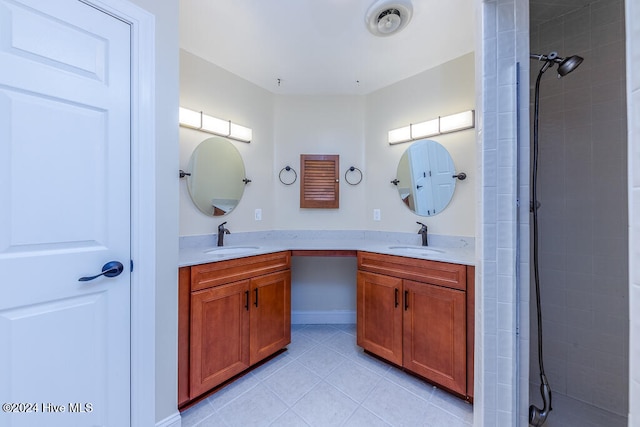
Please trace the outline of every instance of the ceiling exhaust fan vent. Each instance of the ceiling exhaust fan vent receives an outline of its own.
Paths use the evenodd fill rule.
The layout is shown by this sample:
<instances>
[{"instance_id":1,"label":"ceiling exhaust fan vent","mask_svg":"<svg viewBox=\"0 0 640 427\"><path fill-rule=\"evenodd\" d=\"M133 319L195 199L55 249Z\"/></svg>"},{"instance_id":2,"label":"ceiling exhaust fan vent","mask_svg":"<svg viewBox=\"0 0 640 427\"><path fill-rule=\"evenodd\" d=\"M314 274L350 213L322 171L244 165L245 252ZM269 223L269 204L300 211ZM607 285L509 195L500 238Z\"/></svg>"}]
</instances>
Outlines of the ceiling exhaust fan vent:
<instances>
[{"instance_id":1,"label":"ceiling exhaust fan vent","mask_svg":"<svg viewBox=\"0 0 640 427\"><path fill-rule=\"evenodd\" d=\"M410 1L406 0L378 0L371 5L366 14L365 21L367 27L372 34L383 37L392 35L402 30L409 22L411 18L413 9Z\"/></svg>"}]
</instances>

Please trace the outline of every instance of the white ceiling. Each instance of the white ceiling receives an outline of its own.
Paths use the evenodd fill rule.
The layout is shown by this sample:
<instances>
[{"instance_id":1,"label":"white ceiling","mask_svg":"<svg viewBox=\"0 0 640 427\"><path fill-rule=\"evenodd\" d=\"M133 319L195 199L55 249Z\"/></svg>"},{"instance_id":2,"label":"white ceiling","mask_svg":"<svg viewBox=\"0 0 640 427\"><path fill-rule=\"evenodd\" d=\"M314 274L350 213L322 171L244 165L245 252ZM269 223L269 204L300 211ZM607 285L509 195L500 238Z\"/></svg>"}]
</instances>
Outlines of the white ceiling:
<instances>
[{"instance_id":1,"label":"white ceiling","mask_svg":"<svg viewBox=\"0 0 640 427\"><path fill-rule=\"evenodd\" d=\"M376 0L180 0L180 44L181 48L274 93L287 94L365 94L424 71L474 50L475 17L474 0L413 0L413 16L406 29L389 37L375 37L367 29L365 23L366 11Z\"/></svg>"}]
</instances>

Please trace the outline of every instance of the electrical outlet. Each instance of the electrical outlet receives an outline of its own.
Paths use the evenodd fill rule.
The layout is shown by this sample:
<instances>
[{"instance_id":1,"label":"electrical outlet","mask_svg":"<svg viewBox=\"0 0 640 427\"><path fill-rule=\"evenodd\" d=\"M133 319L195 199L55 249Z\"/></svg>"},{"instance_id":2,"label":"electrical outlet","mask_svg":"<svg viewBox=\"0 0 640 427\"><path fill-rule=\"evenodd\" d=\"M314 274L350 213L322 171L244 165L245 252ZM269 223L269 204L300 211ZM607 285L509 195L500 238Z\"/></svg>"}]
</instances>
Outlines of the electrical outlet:
<instances>
[{"instance_id":1,"label":"electrical outlet","mask_svg":"<svg viewBox=\"0 0 640 427\"><path fill-rule=\"evenodd\" d=\"M262 210L260 208L256 208L258 209L255 209L255 221L261 221L262 219Z\"/></svg>"},{"instance_id":2,"label":"electrical outlet","mask_svg":"<svg viewBox=\"0 0 640 427\"><path fill-rule=\"evenodd\" d=\"M373 209L373 220L376 221L380 221L381 219L381 210L379 209Z\"/></svg>"}]
</instances>

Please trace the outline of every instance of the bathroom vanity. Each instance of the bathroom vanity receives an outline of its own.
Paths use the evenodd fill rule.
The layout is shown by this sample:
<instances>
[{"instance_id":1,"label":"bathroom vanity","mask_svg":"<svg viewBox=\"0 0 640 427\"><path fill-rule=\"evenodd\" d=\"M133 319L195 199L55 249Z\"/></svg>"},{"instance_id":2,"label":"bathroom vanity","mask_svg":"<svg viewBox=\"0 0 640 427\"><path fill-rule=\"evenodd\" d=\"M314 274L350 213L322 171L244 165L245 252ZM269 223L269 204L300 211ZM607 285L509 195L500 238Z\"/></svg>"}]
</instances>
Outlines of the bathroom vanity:
<instances>
[{"instance_id":1,"label":"bathroom vanity","mask_svg":"<svg viewBox=\"0 0 640 427\"><path fill-rule=\"evenodd\" d=\"M410 246L392 246L362 241L318 240L304 242L296 239L269 245L230 246L225 249L198 250L190 255L185 251L179 272L179 289L178 404L180 409L185 409L220 386L286 347L291 342L291 256L357 256L357 344L366 351L463 398L473 401L474 268L470 263L450 262L441 250Z\"/></svg>"},{"instance_id":2,"label":"bathroom vanity","mask_svg":"<svg viewBox=\"0 0 640 427\"><path fill-rule=\"evenodd\" d=\"M257 363L287 346L291 342L290 325L290 291L291 279L289 250L273 253L179 268L179 366L178 405L182 407Z\"/></svg>"},{"instance_id":3,"label":"bathroom vanity","mask_svg":"<svg viewBox=\"0 0 640 427\"><path fill-rule=\"evenodd\" d=\"M358 255L357 292L357 344L367 351L470 400L473 395L474 267L456 264L360 251Z\"/></svg>"}]
</instances>

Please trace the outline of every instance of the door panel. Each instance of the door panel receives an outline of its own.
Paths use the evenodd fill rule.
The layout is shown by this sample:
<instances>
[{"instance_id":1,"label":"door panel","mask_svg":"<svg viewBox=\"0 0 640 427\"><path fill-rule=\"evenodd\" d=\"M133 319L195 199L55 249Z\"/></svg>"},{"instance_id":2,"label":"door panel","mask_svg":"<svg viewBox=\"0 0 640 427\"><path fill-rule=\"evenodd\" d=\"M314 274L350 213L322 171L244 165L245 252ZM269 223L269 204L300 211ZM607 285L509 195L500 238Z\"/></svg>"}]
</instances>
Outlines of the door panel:
<instances>
[{"instance_id":1,"label":"door panel","mask_svg":"<svg viewBox=\"0 0 640 427\"><path fill-rule=\"evenodd\" d=\"M429 155L432 174L432 183L434 203L434 212L438 213L446 207L451 199L455 188L455 178L453 178L455 168L451 157L446 150L438 149L437 146L430 146L429 151Z\"/></svg>"},{"instance_id":2,"label":"door panel","mask_svg":"<svg viewBox=\"0 0 640 427\"><path fill-rule=\"evenodd\" d=\"M251 288L252 302L250 318L250 344L251 352L250 363L254 364L288 345L291 341L290 270L259 277L251 280Z\"/></svg>"},{"instance_id":3,"label":"door panel","mask_svg":"<svg viewBox=\"0 0 640 427\"><path fill-rule=\"evenodd\" d=\"M15 254L46 250L52 252L86 250L102 250L108 243L108 229L105 225L108 221L108 193L102 191L107 188L108 144L106 129L107 118L105 111L97 111L86 106L74 105L60 99L51 99L43 95L27 94L0 88L0 126L12 134L2 146L2 155L9 163L7 185L3 186L3 215L7 221L1 221L2 251ZM91 162L79 162L78 159L91 159Z\"/></svg>"},{"instance_id":4,"label":"door panel","mask_svg":"<svg viewBox=\"0 0 640 427\"><path fill-rule=\"evenodd\" d=\"M362 271L358 271L357 276L357 345L397 365L402 365L402 279Z\"/></svg>"},{"instance_id":5,"label":"door panel","mask_svg":"<svg viewBox=\"0 0 640 427\"><path fill-rule=\"evenodd\" d=\"M413 144L408 149L410 161L410 169L412 184L412 191L414 195L415 210L416 214L424 216L435 214L435 208L433 195L431 166L429 162L429 152L427 146L422 144Z\"/></svg>"},{"instance_id":6,"label":"door panel","mask_svg":"<svg viewBox=\"0 0 640 427\"><path fill-rule=\"evenodd\" d=\"M404 285L408 299L404 313L403 365L408 369L422 376L461 394L466 394L466 297L463 291L405 280Z\"/></svg>"},{"instance_id":7,"label":"door panel","mask_svg":"<svg viewBox=\"0 0 640 427\"><path fill-rule=\"evenodd\" d=\"M11 26L6 28L5 37L9 42L7 51L16 57L41 64L47 67L55 67L68 73L103 81L106 75L108 40L98 34L85 31L72 20L64 22L70 14L59 10L55 10L56 4L46 6L33 1L24 1L17 3L3 1L1 5L5 16L10 15ZM39 36L35 37L31 31L34 27L38 27ZM62 19L51 19L53 15ZM68 7L63 2L62 7Z\"/></svg>"},{"instance_id":8,"label":"door panel","mask_svg":"<svg viewBox=\"0 0 640 427\"><path fill-rule=\"evenodd\" d=\"M201 291L193 292L191 296L190 356L190 399L194 398L218 385L249 367L249 280L214 287Z\"/></svg>"},{"instance_id":9,"label":"door panel","mask_svg":"<svg viewBox=\"0 0 640 427\"><path fill-rule=\"evenodd\" d=\"M25 426L130 425L130 153L130 27L125 23L76 0L22 1L0 0L0 133L0 290L3 296L0 300L0 366L0 401L5 402L38 402L65 406L64 414L39 411L37 422L23 414L0 413L0 425ZM115 259L127 267L119 276L79 283L78 278L100 273L104 264ZM71 412L86 407L74 405L91 403L91 410L82 415Z\"/></svg>"},{"instance_id":10,"label":"door panel","mask_svg":"<svg viewBox=\"0 0 640 427\"><path fill-rule=\"evenodd\" d=\"M11 362L5 368L15 379L28 378L37 370L38 388L34 390L32 382L13 381L11 393L18 396L30 396L28 402L48 402L60 404L60 385L58 381L61 377L65 377L64 388L69 390L65 398L75 402L104 402L105 392L100 387L106 380L103 369L88 370L79 375L75 372L89 361L95 366L105 366L109 350L105 345L108 341L106 325L100 323L108 303L106 292L99 292L2 311L0 315L0 334L8 339L12 346L5 348L3 359ZM14 415L16 425L20 425L20 414ZM83 323L76 323L75 319L83 319ZM69 352L68 348L73 348L74 352ZM46 354L41 353L46 348Z\"/></svg>"}]
</instances>

